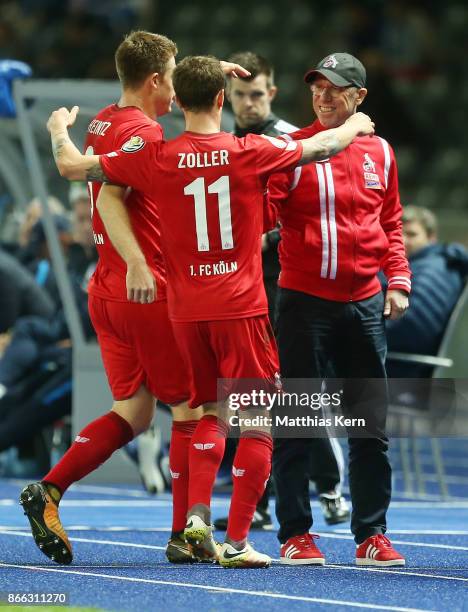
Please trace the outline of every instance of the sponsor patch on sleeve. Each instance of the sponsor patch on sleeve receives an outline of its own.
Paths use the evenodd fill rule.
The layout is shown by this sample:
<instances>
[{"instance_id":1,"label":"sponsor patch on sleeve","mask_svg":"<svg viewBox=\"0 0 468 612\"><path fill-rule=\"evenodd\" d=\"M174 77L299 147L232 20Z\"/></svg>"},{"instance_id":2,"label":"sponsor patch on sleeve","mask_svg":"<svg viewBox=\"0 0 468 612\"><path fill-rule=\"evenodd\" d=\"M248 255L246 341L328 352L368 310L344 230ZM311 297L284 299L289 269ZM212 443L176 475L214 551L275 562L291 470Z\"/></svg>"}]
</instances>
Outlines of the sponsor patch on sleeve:
<instances>
[{"instance_id":1,"label":"sponsor patch on sleeve","mask_svg":"<svg viewBox=\"0 0 468 612\"><path fill-rule=\"evenodd\" d=\"M145 146L146 142L139 136L132 136L121 148L122 152L131 153L141 150Z\"/></svg>"}]
</instances>

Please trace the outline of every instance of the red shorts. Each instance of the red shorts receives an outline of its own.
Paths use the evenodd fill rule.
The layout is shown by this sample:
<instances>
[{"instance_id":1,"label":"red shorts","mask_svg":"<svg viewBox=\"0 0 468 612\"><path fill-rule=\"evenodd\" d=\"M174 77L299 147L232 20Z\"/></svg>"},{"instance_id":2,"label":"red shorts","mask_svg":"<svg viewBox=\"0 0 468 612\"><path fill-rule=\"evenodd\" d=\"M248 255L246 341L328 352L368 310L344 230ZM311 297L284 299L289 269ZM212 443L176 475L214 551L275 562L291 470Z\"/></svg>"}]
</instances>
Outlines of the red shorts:
<instances>
[{"instance_id":1,"label":"red shorts","mask_svg":"<svg viewBox=\"0 0 468 612\"><path fill-rule=\"evenodd\" d=\"M119 302L102 299L90 294L88 301L90 316L97 335L105 368L112 393L115 400L127 399L133 396L142 384L156 397L166 404L175 405L187 400L189 396L187 371L174 337L172 325L168 317L166 301L156 301L150 304L141 304L130 302Z\"/></svg>"},{"instance_id":2,"label":"red shorts","mask_svg":"<svg viewBox=\"0 0 468 612\"><path fill-rule=\"evenodd\" d=\"M195 408L204 403L218 401L217 379L260 379L274 382L279 369L278 353L275 338L267 315L240 319L197 322L173 322L174 334L188 370L190 387L190 407Z\"/></svg>"}]
</instances>

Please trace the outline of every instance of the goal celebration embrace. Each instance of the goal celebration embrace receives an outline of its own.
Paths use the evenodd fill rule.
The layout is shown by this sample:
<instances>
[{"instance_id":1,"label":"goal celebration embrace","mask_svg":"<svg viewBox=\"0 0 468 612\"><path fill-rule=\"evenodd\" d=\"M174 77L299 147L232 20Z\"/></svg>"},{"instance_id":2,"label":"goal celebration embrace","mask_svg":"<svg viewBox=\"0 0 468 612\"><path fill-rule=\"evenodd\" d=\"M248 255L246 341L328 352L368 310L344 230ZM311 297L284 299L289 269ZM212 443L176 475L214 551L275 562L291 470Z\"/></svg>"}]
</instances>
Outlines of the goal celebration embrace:
<instances>
[{"instance_id":1,"label":"goal celebration embrace","mask_svg":"<svg viewBox=\"0 0 468 612\"><path fill-rule=\"evenodd\" d=\"M388 453L385 320L397 321L408 308L412 277L404 249L396 160L392 148L365 112L366 69L359 59L346 52L332 52L311 66L304 77L316 119L298 130L273 116L269 107L277 91L265 60L251 51L223 61L205 55L187 56L176 63L177 45L164 35L136 30L117 47L115 62L122 89L120 100L102 109L90 123L82 153L68 133L79 112L78 106L53 110L47 124L57 170L67 180L88 182L92 225L100 261L88 285L88 303L114 405L80 431L69 449L40 481L28 484L19 495L37 547L59 565L73 563L73 546L58 512L69 486L85 477L151 425L156 398L171 407L173 417L168 461L172 478L172 528L165 552L169 564L215 563L225 568L267 568L273 559L249 543L249 531L269 524L268 495L275 496L279 563L286 565L325 565L327 551L315 542L308 481L315 481L324 518L329 525L348 522L356 547L351 561L360 566L404 566L406 561L385 535L393 481ZM297 379L309 381L314 394L321 394L320 412L301 422L302 435L276 435L267 404L238 406L235 424L226 402L247 385L250 393L293 393ZM232 444L232 491L223 542L216 541L212 521L212 496L232 425L239 426L237 445ZM350 509L341 489L340 461L326 427L333 425L348 431ZM186 120L183 133L166 140L157 118L169 112L175 101ZM274 241L280 269L272 307L264 278L265 253ZM323 400L327 394L343 404L343 420L327 423ZM235 134L220 130L225 98L232 104L236 122ZM355 433L366 413L374 416L372 432L362 436ZM324 420L324 435L313 437L314 421ZM288 419L280 404L274 407L274 419ZM386 276L385 289L378 274Z\"/></svg>"}]
</instances>

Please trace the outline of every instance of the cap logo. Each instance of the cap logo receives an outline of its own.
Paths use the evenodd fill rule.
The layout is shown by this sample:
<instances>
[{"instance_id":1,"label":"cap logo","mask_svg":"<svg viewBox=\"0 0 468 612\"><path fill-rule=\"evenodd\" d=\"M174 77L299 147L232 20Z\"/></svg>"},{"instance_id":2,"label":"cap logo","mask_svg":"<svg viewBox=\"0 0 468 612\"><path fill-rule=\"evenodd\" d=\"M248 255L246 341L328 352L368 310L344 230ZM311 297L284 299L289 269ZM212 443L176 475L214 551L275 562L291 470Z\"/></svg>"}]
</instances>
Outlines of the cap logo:
<instances>
[{"instance_id":1,"label":"cap logo","mask_svg":"<svg viewBox=\"0 0 468 612\"><path fill-rule=\"evenodd\" d=\"M335 56L333 55L329 55L331 56L328 56L323 64L322 68L330 68L328 67L334 68L337 66L338 62Z\"/></svg>"}]
</instances>

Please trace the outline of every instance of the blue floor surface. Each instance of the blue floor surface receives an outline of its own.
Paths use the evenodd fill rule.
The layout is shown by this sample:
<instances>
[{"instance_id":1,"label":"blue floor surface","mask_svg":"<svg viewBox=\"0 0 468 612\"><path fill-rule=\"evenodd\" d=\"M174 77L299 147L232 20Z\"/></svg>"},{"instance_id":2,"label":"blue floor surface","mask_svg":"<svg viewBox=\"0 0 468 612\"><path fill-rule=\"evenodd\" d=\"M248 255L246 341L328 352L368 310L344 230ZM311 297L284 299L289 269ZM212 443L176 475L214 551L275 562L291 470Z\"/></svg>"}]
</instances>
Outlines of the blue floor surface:
<instances>
[{"instance_id":1,"label":"blue floor surface","mask_svg":"<svg viewBox=\"0 0 468 612\"><path fill-rule=\"evenodd\" d=\"M227 570L211 565L176 566L166 563L164 552L170 526L171 508L169 496L150 497L137 487L111 487L77 486L70 489L61 505L61 517L74 546L74 563L66 568L47 560L36 548L29 533L28 523L16 501L23 482L2 480L0 486L0 591L68 592L72 606L89 606L116 611L183 610L192 605L202 611L245 611L261 605L266 610L344 610L357 609L380 610L418 610L457 611L468 610L468 499L445 502L396 499L389 512L389 535L396 546L407 558L407 568L370 569L354 567L354 543L346 524L332 528L325 526L317 504L313 504L316 521L313 529L322 536L318 543L328 560L325 567L297 567L275 564L267 570ZM274 532L253 532L250 537L256 548L277 558L280 550ZM228 504L227 497L216 497L213 506L214 517L225 514Z\"/></svg>"}]
</instances>

